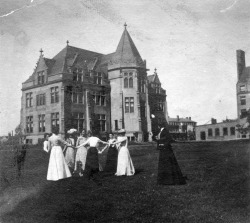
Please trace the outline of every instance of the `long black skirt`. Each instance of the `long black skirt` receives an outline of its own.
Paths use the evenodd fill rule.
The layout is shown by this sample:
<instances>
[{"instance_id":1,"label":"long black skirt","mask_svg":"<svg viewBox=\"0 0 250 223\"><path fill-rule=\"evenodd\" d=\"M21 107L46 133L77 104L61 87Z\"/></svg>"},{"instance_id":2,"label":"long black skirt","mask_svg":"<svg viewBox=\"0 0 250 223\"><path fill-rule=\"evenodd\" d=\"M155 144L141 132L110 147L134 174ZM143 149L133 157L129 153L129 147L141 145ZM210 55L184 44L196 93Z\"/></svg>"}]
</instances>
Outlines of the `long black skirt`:
<instances>
[{"instance_id":1,"label":"long black skirt","mask_svg":"<svg viewBox=\"0 0 250 223\"><path fill-rule=\"evenodd\" d=\"M99 180L100 176L99 173L99 167L98 152L96 148L97 147L90 147L88 150L86 160L84 174L88 179L93 178L95 180Z\"/></svg>"},{"instance_id":2,"label":"long black skirt","mask_svg":"<svg viewBox=\"0 0 250 223\"><path fill-rule=\"evenodd\" d=\"M114 146L110 146L108 150L107 156L106 163L104 170L105 172L112 173L116 173L117 167L118 152L116 148L116 146L112 145Z\"/></svg>"},{"instance_id":3,"label":"long black skirt","mask_svg":"<svg viewBox=\"0 0 250 223\"><path fill-rule=\"evenodd\" d=\"M160 150L159 156L158 171L158 175L157 182L158 184L169 185L181 185L186 184L186 180L185 177L183 177L182 173L175 156L173 151L171 147L171 144L163 149Z\"/></svg>"}]
</instances>

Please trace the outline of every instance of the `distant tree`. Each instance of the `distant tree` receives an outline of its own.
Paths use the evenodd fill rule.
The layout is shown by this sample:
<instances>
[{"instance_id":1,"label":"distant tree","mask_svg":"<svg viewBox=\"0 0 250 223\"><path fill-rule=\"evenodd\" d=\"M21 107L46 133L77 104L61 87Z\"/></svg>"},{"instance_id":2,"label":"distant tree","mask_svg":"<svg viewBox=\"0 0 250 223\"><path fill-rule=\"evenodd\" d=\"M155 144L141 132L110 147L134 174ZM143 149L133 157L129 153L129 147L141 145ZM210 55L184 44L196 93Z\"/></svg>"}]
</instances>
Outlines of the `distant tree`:
<instances>
[{"instance_id":1,"label":"distant tree","mask_svg":"<svg viewBox=\"0 0 250 223\"><path fill-rule=\"evenodd\" d=\"M22 123L18 124L16 128L15 129L15 135L20 135L22 133L21 124Z\"/></svg>"}]
</instances>

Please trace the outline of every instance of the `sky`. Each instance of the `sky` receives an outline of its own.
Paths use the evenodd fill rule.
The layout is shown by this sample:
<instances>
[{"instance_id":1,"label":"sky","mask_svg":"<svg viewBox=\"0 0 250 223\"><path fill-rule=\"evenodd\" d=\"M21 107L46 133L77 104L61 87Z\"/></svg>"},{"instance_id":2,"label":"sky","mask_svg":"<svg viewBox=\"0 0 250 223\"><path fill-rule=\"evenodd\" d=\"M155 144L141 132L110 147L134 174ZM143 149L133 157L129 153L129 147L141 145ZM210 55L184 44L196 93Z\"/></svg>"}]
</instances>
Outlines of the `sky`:
<instances>
[{"instance_id":1,"label":"sky","mask_svg":"<svg viewBox=\"0 0 250 223\"><path fill-rule=\"evenodd\" d=\"M198 125L208 123L212 117L220 121L227 118L231 119L237 118L236 95L237 72L236 65L236 49L243 49L246 53L246 65L250 64L250 1L242 0L119 0L0 0L1 5L0 14L0 135L6 135L20 123L21 95L22 84L32 73L38 60L41 47L45 58L52 58L67 45L65 41L69 40L69 45L105 54L111 53L115 51L124 29L123 23L127 22L127 28L142 58L147 61L148 75L153 74L155 67L163 87L166 88L169 117L191 117Z\"/></svg>"}]
</instances>

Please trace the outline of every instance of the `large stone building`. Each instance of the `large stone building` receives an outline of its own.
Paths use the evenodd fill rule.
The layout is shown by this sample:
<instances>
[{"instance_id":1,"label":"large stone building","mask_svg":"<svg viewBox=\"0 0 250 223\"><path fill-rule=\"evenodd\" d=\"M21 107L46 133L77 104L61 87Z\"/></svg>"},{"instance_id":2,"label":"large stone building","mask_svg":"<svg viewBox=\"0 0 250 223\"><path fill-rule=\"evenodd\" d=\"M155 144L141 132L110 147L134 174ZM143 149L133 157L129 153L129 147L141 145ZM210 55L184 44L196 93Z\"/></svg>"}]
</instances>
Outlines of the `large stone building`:
<instances>
[{"instance_id":1,"label":"large stone building","mask_svg":"<svg viewBox=\"0 0 250 223\"><path fill-rule=\"evenodd\" d=\"M199 125L196 129L196 140L228 140L245 138L249 138L249 133L243 133L237 130L238 128L243 126L246 124L246 120L247 112L250 108L250 67L246 67L245 58L245 52L241 50L236 50L237 68L237 82L236 87L237 109L237 119L231 120L227 119L219 123L214 119L211 120L211 124Z\"/></svg>"},{"instance_id":2,"label":"large stone building","mask_svg":"<svg viewBox=\"0 0 250 223\"><path fill-rule=\"evenodd\" d=\"M165 121L168 117L167 113L166 92L162 88L156 70L153 75L147 76L147 72L146 61L142 59L134 43L129 34L125 24L125 28L115 52L107 55L70 46L68 40L66 47L51 59L45 58L42 49L39 59L32 75L22 84L21 115L21 125L27 136L27 140L35 144L42 138L45 132L51 132L52 126L58 126L63 137L69 128L75 128L80 132L82 129L98 131L103 138L107 132L114 131L122 128L126 128L126 133L130 140L134 140L143 141L152 130L152 126L150 113L154 112L160 121Z\"/></svg>"}]
</instances>

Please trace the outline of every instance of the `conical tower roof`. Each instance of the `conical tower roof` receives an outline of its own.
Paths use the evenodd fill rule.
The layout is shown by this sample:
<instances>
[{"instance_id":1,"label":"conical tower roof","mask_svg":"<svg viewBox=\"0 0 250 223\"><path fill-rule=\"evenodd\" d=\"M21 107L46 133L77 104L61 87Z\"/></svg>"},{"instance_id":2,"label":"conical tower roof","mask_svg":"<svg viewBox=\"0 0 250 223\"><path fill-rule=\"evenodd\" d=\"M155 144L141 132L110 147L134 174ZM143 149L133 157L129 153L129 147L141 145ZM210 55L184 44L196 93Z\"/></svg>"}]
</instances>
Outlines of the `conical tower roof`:
<instances>
[{"instance_id":1,"label":"conical tower roof","mask_svg":"<svg viewBox=\"0 0 250 223\"><path fill-rule=\"evenodd\" d=\"M122 67L122 68L127 67L145 67L144 63L132 39L128 31L127 30L126 25L125 23L125 28L118 45L116 51L112 57L111 64L110 62L111 69Z\"/></svg>"}]
</instances>

